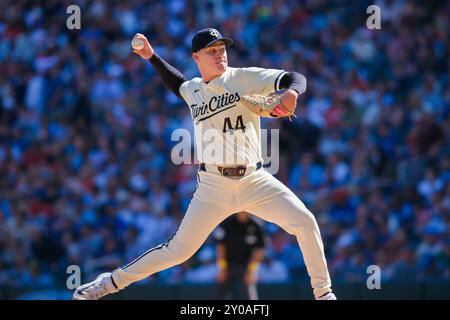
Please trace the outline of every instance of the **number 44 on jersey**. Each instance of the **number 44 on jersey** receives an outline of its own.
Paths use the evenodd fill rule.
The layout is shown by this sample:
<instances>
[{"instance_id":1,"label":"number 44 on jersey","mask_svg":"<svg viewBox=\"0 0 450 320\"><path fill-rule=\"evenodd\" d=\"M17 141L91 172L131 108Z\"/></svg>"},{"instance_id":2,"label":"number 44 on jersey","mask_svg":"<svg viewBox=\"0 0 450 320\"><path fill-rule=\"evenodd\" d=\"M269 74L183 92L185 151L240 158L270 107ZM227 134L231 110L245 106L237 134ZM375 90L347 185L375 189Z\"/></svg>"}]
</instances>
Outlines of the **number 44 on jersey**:
<instances>
[{"instance_id":1,"label":"number 44 on jersey","mask_svg":"<svg viewBox=\"0 0 450 320\"><path fill-rule=\"evenodd\" d=\"M230 131L241 129L242 129L244 133L245 131L246 126L244 125L242 115L238 115L240 116L237 116L234 127L233 126L231 120L231 118L229 117L224 118L223 133L227 133L225 132Z\"/></svg>"}]
</instances>

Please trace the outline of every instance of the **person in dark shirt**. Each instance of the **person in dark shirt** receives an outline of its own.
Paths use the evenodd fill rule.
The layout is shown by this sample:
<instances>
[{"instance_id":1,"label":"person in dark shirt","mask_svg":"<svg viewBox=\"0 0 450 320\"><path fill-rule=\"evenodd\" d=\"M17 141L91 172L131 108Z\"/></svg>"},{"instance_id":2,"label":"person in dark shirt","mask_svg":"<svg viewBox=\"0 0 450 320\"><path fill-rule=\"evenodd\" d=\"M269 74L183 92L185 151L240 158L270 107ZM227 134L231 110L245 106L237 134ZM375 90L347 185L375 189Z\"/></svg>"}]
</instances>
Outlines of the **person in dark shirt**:
<instances>
[{"instance_id":1,"label":"person in dark shirt","mask_svg":"<svg viewBox=\"0 0 450 320\"><path fill-rule=\"evenodd\" d=\"M246 212L240 212L227 219L218 227L214 233L214 237L217 244L217 263L219 267L219 272L217 278L218 285L217 290L217 299L222 300L228 298L252 300L258 300L256 285L259 266L264 256L264 240L261 226Z\"/></svg>"}]
</instances>

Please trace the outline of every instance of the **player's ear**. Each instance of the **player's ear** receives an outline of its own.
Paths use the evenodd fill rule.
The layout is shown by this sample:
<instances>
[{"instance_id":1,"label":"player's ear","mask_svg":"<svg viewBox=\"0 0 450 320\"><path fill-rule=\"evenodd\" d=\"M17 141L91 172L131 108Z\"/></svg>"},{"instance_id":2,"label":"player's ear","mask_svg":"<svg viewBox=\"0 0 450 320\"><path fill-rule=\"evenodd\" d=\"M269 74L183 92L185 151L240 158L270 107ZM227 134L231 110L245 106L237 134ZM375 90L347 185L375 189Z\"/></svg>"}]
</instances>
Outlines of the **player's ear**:
<instances>
[{"instance_id":1,"label":"player's ear","mask_svg":"<svg viewBox=\"0 0 450 320\"><path fill-rule=\"evenodd\" d=\"M198 53L197 52L193 52L192 55L192 59L193 57L194 61L198 62L199 56L198 58Z\"/></svg>"}]
</instances>

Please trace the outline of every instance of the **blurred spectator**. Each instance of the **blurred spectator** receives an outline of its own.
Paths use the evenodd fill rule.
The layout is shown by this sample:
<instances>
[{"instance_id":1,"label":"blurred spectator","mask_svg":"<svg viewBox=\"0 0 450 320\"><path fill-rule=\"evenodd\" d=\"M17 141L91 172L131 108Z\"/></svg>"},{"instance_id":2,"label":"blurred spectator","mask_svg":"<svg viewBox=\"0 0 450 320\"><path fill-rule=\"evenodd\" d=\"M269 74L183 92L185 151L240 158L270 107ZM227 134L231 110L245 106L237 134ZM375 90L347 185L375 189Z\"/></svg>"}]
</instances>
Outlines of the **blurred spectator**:
<instances>
[{"instance_id":1,"label":"blurred spectator","mask_svg":"<svg viewBox=\"0 0 450 320\"><path fill-rule=\"evenodd\" d=\"M268 283L282 283L287 282L290 278L289 272L287 267L282 261L274 259L270 254L264 256L264 258L258 273L259 282L263 284Z\"/></svg>"},{"instance_id":2,"label":"blurred spectator","mask_svg":"<svg viewBox=\"0 0 450 320\"><path fill-rule=\"evenodd\" d=\"M436 173L434 172L433 168L427 168L424 179L418 183L417 189L418 193L424 197L429 202L432 196L432 195L442 190L443 188L443 182L439 179L436 177Z\"/></svg>"},{"instance_id":3,"label":"blurred spectator","mask_svg":"<svg viewBox=\"0 0 450 320\"><path fill-rule=\"evenodd\" d=\"M219 271L216 262L215 264L215 259L214 248L209 246L204 246L200 251L198 257L200 265L187 271L185 277L185 281L189 283L212 283L214 282L218 272Z\"/></svg>"},{"instance_id":4,"label":"blurred spectator","mask_svg":"<svg viewBox=\"0 0 450 320\"><path fill-rule=\"evenodd\" d=\"M450 5L448 1L428 2L396 0L375 1L382 9L382 31L366 29L360 16L365 16L365 2L349 6L338 0L327 1L327 5L316 1L284 1L268 5L263 1L199 1L192 5L183 0L118 2L84 1L79 3L83 15L82 30L66 30L65 1L59 3L3 0L0 16L0 285L49 287L59 280L54 276L71 264L105 267L118 261L127 261L171 237L182 218L196 185L195 165L174 166L171 160L172 133L177 127L192 131L189 109L163 88L151 65L131 54L130 39L135 32L143 32L150 38L157 52L190 77L197 76L195 65L190 58L190 39L195 31L209 25L217 27L223 34L235 39L235 45L229 49L231 66L257 66L295 70L306 75L308 90L299 98L298 118L291 121L262 119L263 128L280 128L280 179L299 195L318 217L333 280L360 281L363 268L375 263L382 266L384 281L434 280L450 281L449 217L450 207L450 72L449 55ZM271 241L267 245L273 256L267 257L260 270L261 282L285 282L302 275L303 259L282 229L269 230ZM185 263L148 280L181 284L188 272L192 282L213 279L214 267L210 253L204 253L198 271L194 263Z\"/></svg>"}]
</instances>

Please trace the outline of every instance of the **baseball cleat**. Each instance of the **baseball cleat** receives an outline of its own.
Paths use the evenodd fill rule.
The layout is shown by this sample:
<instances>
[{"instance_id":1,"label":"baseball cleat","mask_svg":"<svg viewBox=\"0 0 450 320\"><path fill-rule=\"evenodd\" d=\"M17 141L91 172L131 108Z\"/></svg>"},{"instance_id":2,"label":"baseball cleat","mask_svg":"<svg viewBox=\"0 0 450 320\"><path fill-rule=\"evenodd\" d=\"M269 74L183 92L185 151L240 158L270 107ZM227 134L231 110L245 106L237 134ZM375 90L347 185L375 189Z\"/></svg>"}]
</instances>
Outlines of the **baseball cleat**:
<instances>
[{"instance_id":1,"label":"baseball cleat","mask_svg":"<svg viewBox=\"0 0 450 320\"><path fill-rule=\"evenodd\" d=\"M331 292L329 292L317 298L316 300L337 300L336 296Z\"/></svg>"},{"instance_id":2,"label":"baseball cleat","mask_svg":"<svg viewBox=\"0 0 450 320\"><path fill-rule=\"evenodd\" d=\"M73 295L73 300L97 300L100 298L109 294L118 292L119 290L114 284L112 278L111 273L102 273L93 281L83 285L77 288Z\"/></svg>"}]
</instances>

